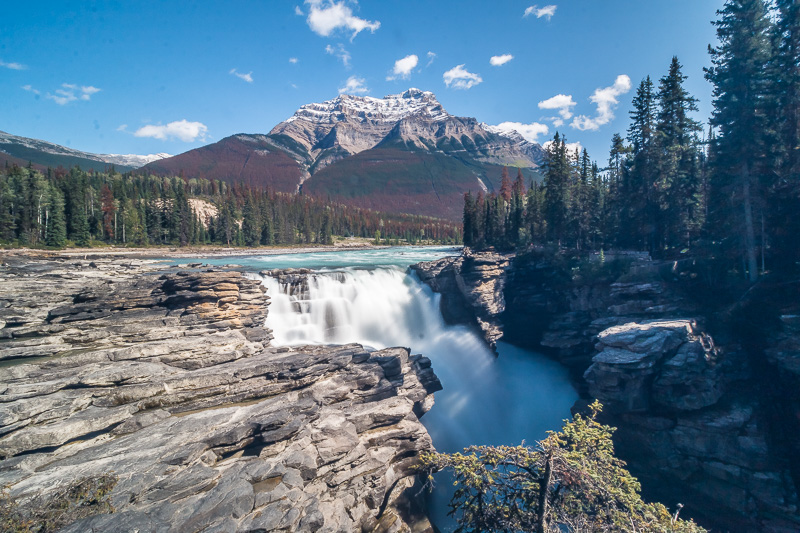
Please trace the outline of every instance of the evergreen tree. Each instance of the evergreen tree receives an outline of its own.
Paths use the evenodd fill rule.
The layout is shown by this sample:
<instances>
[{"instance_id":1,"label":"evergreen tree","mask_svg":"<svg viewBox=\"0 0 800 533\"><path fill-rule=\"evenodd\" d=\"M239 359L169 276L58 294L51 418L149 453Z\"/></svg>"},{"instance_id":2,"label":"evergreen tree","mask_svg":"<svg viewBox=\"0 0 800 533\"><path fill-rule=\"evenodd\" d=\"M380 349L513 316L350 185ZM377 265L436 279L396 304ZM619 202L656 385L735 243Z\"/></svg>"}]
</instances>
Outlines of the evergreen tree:
<instances>
[{"instance_id":1,"label":"evergreen tree","mask_svg":"<svg viewBox=\"0 0 800 533\"><path fill-rule=\"evenodd\" d=\"M775 0L778 15L774 29L775 51L772 71L774 91L778 108L774 116L777 120L776 128L779 133L782 177L796 180L800 178L800 4L795 0Z\"/></svg>"},{"instance_id":2,"label":"evergreen tree","mask_svg":"<svg viewBox=\"0 0 800 533\"><path fill-rule=\"evenodd\" d=\"M0 176L0 241L11 243L16 237L16 224L14 214L15 200L14 193L7 176Z\"/></svg>"},{"instance_id":3,"label":"evergreen tree","mask_svg":"<svg viewBox=\"0 0 800 533\"><path fill-rule=\"evenodd\" d=\"M548 148L545 165L545 171L544 184L545 188L544 203L544 211L548 230L551 240L561 245L566 235L568 222L569 204L570 164L568 160L567 151L565 140L557 132Z\"/></svg>"},{"instance_id":4,"label":"evergreen tree","mask_svg":"<svg viewBox=\"0 0 800 533\"><path fill-rule=\"evenodd\" d=\"M245 203L242 213L242 228L244 235L244 241L247 246L258 246L261 240L262 226L260 217L260 213L255 204L255 201L252 194L248 194Z\"/></svg>"},{"instance_id":5,"label":"evergreen tree","mask_svg":"<svg viewBox=\"0 0 800 533\"><path fill-rule=\"evenodd\" d=\"M682 74L678 57L673 57L667 75L661 78L657 97L659 105L656 129L659 153L656 187L660 200L662 226L656 233L661 237L659 247L688 246L702 224L702 195L698 165L698 149L697 133L700 129L700 124L690 117L691 112L697 111L697 100L684 89L683 84L687 77Z\"/></svg>"},{"instance_id":6,"label":"evergreen tree","mask_svg":"<svg viewBox=\"0 0 800 533\"><path fill-rule=\"evenodd\" d=\"M76 167L70 171L70 175L68 181L68 204L69 210L68 221L68 237L79 246L88 246L91 237L90 234L89 224L85 208L86 200L86 182L85 177Z\"/></svg>"},{"instance_id":7,"label":"evergreen tree","mask_svg":"<svg viewBox=\"0 0 800 533\"><path fill-rule=\"evenodd\" d=\"M630 151L630 147L625 145L621 134L615 133L612 138L612 143L610 151L606 177L607 181L607 193L603 213L603 225L605 236L605 241L615 245L620 240L618 236L622 229L623 220L627 223L628 218L623 212L627 213L628 206L632 199L623 197L625 190L623 183L623 173L625 162Z\"/></svg>"},{"instance_id":8,"label":"evergreen tree","mask_svg":"<svg viewBox=\"0 0 800 533\"><path fill-rule=\"evenodd\" d=\"M512 195L512 184L509 175L507 167L503 167L501 178L500 193L500 197L506 202L510 202Z\"/></svg>"},{"instance_id":9,"label":"evergreen tree","mask_svg":"<svg viewBox=\"0 0 800 533\"><path fill-rule=\"evenodd\" d=\"M628 207L623 213L623 219L621 225L621 241L623 245L644 248L652 252L656 250L658 241L659 207L654 181L657 158L654 137L654 131L656 123L656 103L653 84L649 76L640 83L632 103L634 108L630 114L632 121L628 131L628 139L632 146L632 156L625 172L621 197L629 200Z\"/></svg>"},{"instance_id":10,"label":"evergreen tree","mask_svg":"<svg viewBox=\"0 0 800 533\"><path fill-rule=\"evenodd\" d=\"M55 186L51 192L51 200L48 218L46 237L46 244L51 247L62 248L66 245L66 230L65 207L64 195Z\"/></svg>"},{"instance_id":11,"label":"evergreen tree","mask_svg":"<svg viewBox=\"0 0 800 533\"><path fill-rule=\"evenodd\" d=\"M536 244L540 244L544 242L546 238L546 222L544 214L544 200L545 190L543 184L532 184L531 188L528 190L526 202L526 224L528 228L530 242Z\"/></svg>"},{"instance_id":12,"label":"evergreen tree","mask_svg":"<svg viewBox=\"0 0 800 533\"><path fill-rule=\"evenodd\" d=\"M322 226L320 232L320 236L319 243L326 245L332 245L333 243L332 230L329 210L326 209L323 218Z\"/></svg>"},{"instance_id":13,"label":"evergreen tree","mask_svg":"<svg viewBox=\"0 0 800 533\"><path fill-rule=\"evenodd\" d=\"M464 246L470 247L474 247L476 242L476 230L475 225L477 221L476 218L476 205L471 193L471 192L464 193L463 224L463 240Z\"/></svg>"},{"instance_id":14,"label":"evergreen tree","mask_svg":"<svg viewBox=\"0 0 800 533\"><path fill-rule=\"evenodd\" d=\"M778 16L775 31L776 50L774 64L771 74L773 78L773 90L776 96L777 109L770 115L778 120L775 126L778 133L777 153L780 163L769 184L768 213L770 226L774 235L773 242L778 269L795 269L800 262L800 247L796 246L800 231L800 219L797 215L800 204L800 4L795 0L776 0Z\"/></svg>"},{"instance_id":15,"label":"evergreen tree","mask_svg":"<svg viewBox=\"0 0 800 533\"><path fill-rule=\"evenodd\" d=\"M714 110L711 121L719 132L714 144L715 162L711 183L714 206L710 213L713 218L710 228L719 241L724 239L727 228L734 228L738 235L738 248L743 256L748 280L756 282L758 275L755 211L763 209L763 179L767 171L767 141L770 131L767 116L770 87L766 66L771 57L770 24L767 5L761 0L728 0L722 10L718 11L719 19L716 23L719 46L709 49L713 66L706 70L706 78L714 84L713 97Z\"/></svg>"}]
</instances>

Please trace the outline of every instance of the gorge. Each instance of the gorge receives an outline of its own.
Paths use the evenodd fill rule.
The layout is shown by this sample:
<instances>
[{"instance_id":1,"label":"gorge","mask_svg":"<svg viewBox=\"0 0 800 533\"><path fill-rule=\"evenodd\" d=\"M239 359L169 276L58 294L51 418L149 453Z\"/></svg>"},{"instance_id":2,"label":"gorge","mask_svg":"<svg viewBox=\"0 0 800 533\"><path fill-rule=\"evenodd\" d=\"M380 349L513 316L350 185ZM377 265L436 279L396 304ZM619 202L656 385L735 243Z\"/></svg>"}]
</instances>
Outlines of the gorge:
<instances>
[{"instance_id":1,"label":"gorge","mask_svg":"<svg viewBox=\"0 0 800 533\"><path fill-rule=\"evenodd\" d=\"M560 425L577 396L563 367L502 342L498 359L469 327L446 325L439 310L439 297L406 270L409 264L454 253L454 249L409 249L218 259L172 267L156 261L131 259L6 256L3 264L2 414L0 478L21 506L32 505L76 479L95 479L110 472L117 478L109 500L117 512L84 518L67 527L70 532L113 527L123 530L196 528L325 531L361 529L392 531L424 530L429 520L419 513L419 488L413 488L415 458L420 450L456 451L472 443L502 444L542 438L546 430ZM428 502L431 518L446 530L447 483L440 483ZM206 263L241 264L220 269ZM315 271L289 268L300 264L314 267ZM260 270L274 266L266 277Z\"/></svg>"},{"instance_id":2,"label":"gorge","mask_svg":"<svg viewBox=\"0 0 800 533\"><path fill-rule=\"evenodd\" d=\"M796 291L782 287L760 289L765 292L722 313L705 303L714 299L697 279L697 265L692 261L654 261L645 253L593 254L573 263L536 249L523 255L465 251L465 255L414 266L419 276L442 294L442 311L450 323L473 323L490 343L504 340L549 354L568 368L583 398L573 408L579 411L589 398L598 398L606 407L602 420L618 428L614 438L617 453L642 482L645 496L672 506L682 503L684 516L696 517L703 526L731 531L797 531L797 362ZM766 307L757 303L762 299L771 303ZM765 317L778 315L774 323Z\"/></svg>"},{"instance_id":3,"label":"gorge","mask_svg":"<svg viewBox=\"0 0 800 533\"><path fill-rule=\"evenodd\" d=\"M8 254L3 257L0 328L0 481L24 508L78 480L115 476L109 500L117 512L80 518L65 531L178 529L338 531L355 529L389 531L447 530L448 481L440 477L424 511L415 468L420 451L456 452L466 446L532 443L595 397L605 404L604 421L617 426L616 449L643 484L645 494L700 520L703 525L735 531L793 531L797 524L791 412L796 404L790 389L797 338L792 315L782 315L783 327L768 343L772 396L784 395L782 430L776 414L766 410L764 375L744 346L725 336L679 286L686 265L655 262L641 254L598 257L567 271L540 256L408 247L355 251L172 260Z\"/></svg>"}]
</instances>

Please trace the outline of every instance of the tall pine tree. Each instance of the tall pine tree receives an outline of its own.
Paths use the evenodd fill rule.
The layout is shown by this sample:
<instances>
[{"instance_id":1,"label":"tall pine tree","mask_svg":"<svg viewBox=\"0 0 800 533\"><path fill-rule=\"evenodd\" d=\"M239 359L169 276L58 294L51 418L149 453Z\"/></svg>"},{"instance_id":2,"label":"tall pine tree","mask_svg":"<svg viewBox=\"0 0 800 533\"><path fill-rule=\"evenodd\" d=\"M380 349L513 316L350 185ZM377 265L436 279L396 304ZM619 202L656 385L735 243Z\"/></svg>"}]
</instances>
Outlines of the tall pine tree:
<instances>
[{"instance_id":1,"label":"tall pine tree","mask_svg":"<svg viewBox=\"0 0 800 533\"><path fill-rule=\"evenodd\" d=\"M713 218L710 228L719 241L724 241L725 233L732 228L738 235L738 248L743 257L747 277L752 283L758 279L758 245L756 241L756 217L763 215L763 179L767 171L767 140L770 135L770 126L767 116L770 89L768 72L765 68L771 57L770 21L768 15L768 7L763 0L728 0L722 10L718 11L719 20L715 22L719 45L709 49L713 66L706 70L706 78L714 84L713 99L714 110L711 121L717 129L718 135L713 146L715 166L711 184L715 207L710 214Z\"/></svg>"}]
</instances>

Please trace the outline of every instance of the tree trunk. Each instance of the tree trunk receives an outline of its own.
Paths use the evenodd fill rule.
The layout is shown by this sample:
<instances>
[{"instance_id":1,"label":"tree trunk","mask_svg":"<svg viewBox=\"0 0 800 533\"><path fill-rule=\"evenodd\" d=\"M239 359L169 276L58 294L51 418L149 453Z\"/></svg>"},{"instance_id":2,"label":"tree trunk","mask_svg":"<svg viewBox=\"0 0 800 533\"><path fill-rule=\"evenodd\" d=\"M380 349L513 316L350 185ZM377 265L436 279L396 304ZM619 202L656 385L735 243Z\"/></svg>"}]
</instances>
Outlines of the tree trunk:
<instances>
[{"instance_id":1,"label":"tree trunk","mask_svg":"<svg viewBox=\"0 0 800 533\"><path fill-rule=\"evenodd\" d=\"M552 452L549 452L546 456L545 470L542 478L540 481L540 489L537 513L537 533L546 533L545 522L547 510L547 495L551 481L552 471Z\"/></svg>"},{"instance_id":2,"label":"tree trunk","mask_svg":"<svg viewBox=\"0 0 800 533\"><path fill-rule=\"evenodd\" d=\"M749 282L754 283L758 278L758 268L755 243L754 224L753 219L749 169L747 163L743 163L741 169L741 177L743 189L744 225L744 235L745 253L749 275Z\"/></svg>"}]
</instances>

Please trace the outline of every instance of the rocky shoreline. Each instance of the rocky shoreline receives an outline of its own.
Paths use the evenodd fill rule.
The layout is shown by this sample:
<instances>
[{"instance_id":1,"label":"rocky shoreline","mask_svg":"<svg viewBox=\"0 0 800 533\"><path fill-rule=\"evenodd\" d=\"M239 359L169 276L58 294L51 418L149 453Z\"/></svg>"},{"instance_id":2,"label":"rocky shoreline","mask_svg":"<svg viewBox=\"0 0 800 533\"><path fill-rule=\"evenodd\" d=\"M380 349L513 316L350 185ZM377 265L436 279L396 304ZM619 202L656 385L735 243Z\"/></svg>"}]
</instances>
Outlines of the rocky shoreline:
<instances>
[{"instance_id":1,"label":"rocky shoreline","mask_svg":"<svg viewBox=\"0 0 800 533\"><path fill-rule=\"evenodd\" d=\"M688 515L696 517L708 527L732 531L763 531L786 533L800 529L796 473L793 466L797 437L792 416L800 416L797 398L800 336L795 315L785 315L780 333L764 340L764 357L754 356L734 341L719 346L707 331L701 309L680 290L679 263L658 263L637 253L625 258L625 270L577 281L549 262L530 255L524 257L466 250L464 256L415 265L418 276L441 295L442 312L449 321L477 325L491 346L500 338L551 355L570 369L582 398L575 408L579 410L593 397L605 404L604 421L619 428L615 435L616 452L629 463L630 470L642 480L646 495L672 506L682 502ZM776 400L788 418L781 421L776 415ZM774 366L758 369L766 358Z\"/></svg>"},{"instance_id":2,"label":"rocky shoreline","mask_svg":"<svg viewBox=\"0 0 800 533\"><path fill-rule=\"evenodd\" d=\"M205 268L182 270L139 259L32 258L23 254L8 254L0 267L0 483L23 509L74 480L113 474L117 480L109 499L116 512L84 518L66 527L65 531L267 531L430 531L430 525L413 504L418 453L433 446L419 419L433 404L433 393L441 388L428 359L399 347L369 353L359 345L277 348L270 346L271 332L264 327L269 298L261 284L236 272Z\"/></svg>"}]
</instances>

